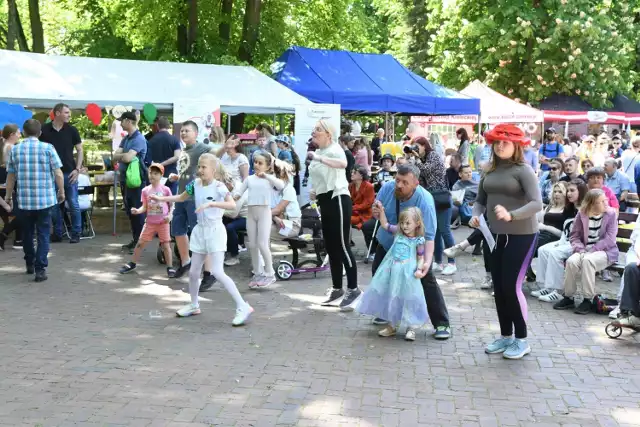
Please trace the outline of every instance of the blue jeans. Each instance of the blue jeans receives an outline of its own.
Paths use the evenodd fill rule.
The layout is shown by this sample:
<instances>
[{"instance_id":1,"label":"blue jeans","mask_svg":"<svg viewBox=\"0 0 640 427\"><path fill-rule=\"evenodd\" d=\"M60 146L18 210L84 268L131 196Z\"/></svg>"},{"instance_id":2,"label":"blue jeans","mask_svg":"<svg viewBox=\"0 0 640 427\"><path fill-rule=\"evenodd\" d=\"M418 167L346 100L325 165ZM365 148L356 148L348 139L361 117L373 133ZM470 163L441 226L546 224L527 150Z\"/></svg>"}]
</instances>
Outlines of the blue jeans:
<instances>
[{"instance_id":1,"label":"blue jeans","mask_svg":"<svg viewBox=\"0 0 640 427\"><path fill-rule=\"evenodd\" d=\"M227 251L230 256L238 256L239 252L239 238L238 231L246 231L246 218L242 217L237 218L233 219L228 222L224 221L227 235Z\"/></svg>"},{"instance_id":2,"label":"blue jeans","mask_svg":"<svg viewBox=\"0 0 640 427\"><path fill-rule=\"evenodd\" d=\"M436 210L437 226L435 237L434 261L439 264L442 262L443 249L452 247L455 243L450 227L452 211L451 207L444 210ZM449 258L448 263L455 263L454 258ZM444 248L443 245L443 239L444 241Z\"/></svg>"},{"instance_id":3,"label":"blue jeans","mask_svg":"<svg viewBox=\"0 0 640 427\"><path fill-rule=\"evenodd\" d=\"M57 205L52 207L40 210L21 210L21 219L24 257L27 266L34 266L36 271L44 271L48 264L48 257L50 241L50 228L52 211L59 210ZM34 238L34 231L37 235L37 248L34 249L33 236Z\"/></svg>"},{"instance_id":4,"label":"blue jeans","mask_svg":"<svg viewBox=\"0 0 640 427\"><path fill-rule=\"evenodd\" d=\"M78 186L77 181L71 185L69 182L69 174L64 172L64 189L66 202L67 202L71 220L71 234L80 236L82 228L81 217L78 200ZM64 232L63 223L63 209L65 209L65 204L63 203L53 208L51 214L53 222L54 234L57 236L63 236Z\"/></svg>"}]
</instances>

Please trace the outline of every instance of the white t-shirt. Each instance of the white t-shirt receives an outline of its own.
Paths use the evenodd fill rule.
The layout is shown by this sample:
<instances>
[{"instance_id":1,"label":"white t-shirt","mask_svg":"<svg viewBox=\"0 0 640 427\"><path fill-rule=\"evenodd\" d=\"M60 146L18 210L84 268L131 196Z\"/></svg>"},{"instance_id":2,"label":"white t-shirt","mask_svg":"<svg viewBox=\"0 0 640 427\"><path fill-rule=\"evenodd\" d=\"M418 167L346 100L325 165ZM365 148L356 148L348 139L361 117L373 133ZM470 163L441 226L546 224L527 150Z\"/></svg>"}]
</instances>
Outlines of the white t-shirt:
<instances>
[{"instance_id":1,"label":"white t-shirt","mask_svg":"<svg viewBox=\"0 0 640 427\"><path fill-rule=\"evenodd\" d=\"M279 191L285 187L283 181L267 173L264 178L259 177L255 175L250 175L238 188L233 190L235 195L242 195L248 190L247 206L271 206L273 189Z\"/></svg>"},{"instance_id":2,"label":"white t-shirt","mask_svg":"<svg viewBox=\"0 0 640 427\"><path fill-rule=\"evenodd\" d=\"M221 181L213 180L208 186L203 186L201 179L197 179L186 185L186 192L194 198L196 209L206 202L221 202L225 200L226 196L230 193L225 185ZM224 210L219 208L208 208L197 214L197 220L198 224L204 224L213 221L221 221L224 214Z\"/></svg>"},{"instance_id":3,"label":"white t-shirt","mask_svg":"<svg viewBox=\"0 0 640 427\"><path fill-rule=\"evenodd\" d=\"M249 164L247 157L239 152L234 160L229 154L225 152L221 157L221 161L226 170L230 175L233 180L237 182L241 182L242 180L240 172L240 166Z\"/></svg>"},{"instance_id":4,"label":"white t-shirt","mask_svg":"<svg viewBox=\"0 0 640 427\"><path fill-rule=\"evenodd\" d=\"M309 171L313 189L317 195L323 194L333 190L332 197L343 195L350 195L348 188L348 182L346 178L345 168L333 168L314 160L309 167ZM339 144L334 142L324 149L318 149L314 152L323 157L342 160L346 162L346 156L344 151Z\"/></svg>"},{"instance_id":5,"label":"white t-shirt","mask_svg":"<svg viewBox=\"0 0 640 427\"><path fill-rule=\"evenodd\" d=\"M301 218L301 213L295 190L292 185L291 180L285 187L282 191L273 191L271 207L272 209L276 207L283 199L289 202L285 210L285 214L288 219L297 219Z\"/></svg>"},{"instance_id":6,"label":"white t-shirt","mask_svg":"<svg viewBox=\"0 0 640 427\"><path fill-rule=\"evenodd\" d=\"M83 194L78 196L78 201L80 210L86 210L91 207L92 199L92 195L88 194ZM78 176L78 189L91 186L91 182L89 176L80 173Z\"/></svg>"}]
</instances>

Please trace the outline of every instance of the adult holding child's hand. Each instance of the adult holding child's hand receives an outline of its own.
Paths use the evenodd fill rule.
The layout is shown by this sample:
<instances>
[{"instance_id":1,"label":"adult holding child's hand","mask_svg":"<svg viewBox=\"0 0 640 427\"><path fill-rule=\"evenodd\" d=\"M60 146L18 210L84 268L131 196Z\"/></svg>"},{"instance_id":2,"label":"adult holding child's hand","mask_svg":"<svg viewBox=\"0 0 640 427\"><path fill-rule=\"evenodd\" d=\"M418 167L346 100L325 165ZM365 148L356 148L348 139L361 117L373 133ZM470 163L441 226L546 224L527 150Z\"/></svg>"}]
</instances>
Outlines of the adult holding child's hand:
<instances>
[{"instance_id":1,"label":"adult holding child's hand","mask_svg":"<svg viewBox=\"0 0 640 427\"><path fill-rule=\"evenodd\" d=\"M312 142L318 146L318 150L308 153L307 158L311 160L309 169L312 185L312 192L318 203L322 218L322 230L325 247L329 258L332 280L332 288L328 289L326 298L321 304L330 305L342 298L340 309L346 311L351 311L355 302L362 293L357 286L357 267L350 246L350 240L352 205L346 177L347 159L344 151L337 142L338 134L336 128L326 120L318 120L312 134ZM346 272L348 290L344 292L342 282L343 265Z\"/></svg>"}]
</instances>

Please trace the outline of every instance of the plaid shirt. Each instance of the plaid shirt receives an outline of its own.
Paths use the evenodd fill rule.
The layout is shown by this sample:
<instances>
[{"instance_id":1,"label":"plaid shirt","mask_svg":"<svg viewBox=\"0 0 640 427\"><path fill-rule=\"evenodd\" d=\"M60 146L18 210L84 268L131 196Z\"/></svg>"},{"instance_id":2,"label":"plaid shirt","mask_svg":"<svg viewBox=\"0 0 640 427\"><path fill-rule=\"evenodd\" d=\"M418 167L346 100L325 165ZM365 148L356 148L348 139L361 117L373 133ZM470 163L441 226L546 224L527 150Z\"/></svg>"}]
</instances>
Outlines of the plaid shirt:
<instances>
[{"instance_id":1,"label":"plaid shirt","mask_svg":"<svg viewBox=\"0 0 640 427\"><path fill-rule=\"evenodd\" d=\"M42 142L35 138L31 137L24 140L12 148L7 164L7 173L15 173L19 208L23 210L42 210L57 205L55 178L55 170L61 168L62 163L52 144Z\"/></svg>"}]
</instances>

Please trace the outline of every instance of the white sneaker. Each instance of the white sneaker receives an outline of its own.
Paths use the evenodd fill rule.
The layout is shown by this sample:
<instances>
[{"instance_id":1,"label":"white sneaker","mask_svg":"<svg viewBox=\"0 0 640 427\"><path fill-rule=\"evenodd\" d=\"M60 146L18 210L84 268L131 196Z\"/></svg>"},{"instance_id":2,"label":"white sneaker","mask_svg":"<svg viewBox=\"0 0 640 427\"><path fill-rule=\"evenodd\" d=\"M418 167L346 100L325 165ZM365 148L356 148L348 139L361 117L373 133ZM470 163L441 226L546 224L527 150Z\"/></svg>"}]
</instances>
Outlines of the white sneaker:
<instances>
[{"instance_id":1,"label":"white sneaker","mask_svg":"<svg viewBox=\"0 0 640 427\"><path fill-rule=\"evenodd\" d=\"M442 273L443 275L447 276L452 275L457 272L457 268L455 264L448 264L443 268Z\"/></svg>"},{"instance_id":2,"label":"white sneaker","mask_svg":"<svg viewBox=\"0 0 640 427\"><path fill-rule=\"evenodd\" d=\"M486 276L484 280L480 285L480 289L486 290L489 289L493 288L492 278L488 276Z\"/></svg>"},{"instance_id":3,"label":"white sneaker","mask_svg":"<svg viewBox=\"0 0 640 427\"><path fill-rule=\"evenodd\" d=\"M176 315L179 317L188 317L193 315L197 315L201 313L201 311L198 305L195 305L191 303L177 310Z\"/></svg>"},{"instance_id":4,"label":"white sneaker","mask_svg":"<svg viewBox=\"0 0 640 427\"><path fill-rule=\"evenodd\" d=\"M530 295L537 298L543 296L547 295L553 292L553 289L547 288L543 288L531 292Z\"/></svg>"},{"instance_id":5,"label":"white sneaker","mask_svg":"<svg viewBox=\"0 0 640 427\"><path fill-rule=\"evenodd\" d=\"M232 326L239 326L243 325L254 311L254 309L246 302L245 305L241 307L237 308L235 317L232 322Z\"/></svg>"},{"instance_id":6,"label":"white sneaker","mask_svg":"<svg viewBox=\"0 0 640 427\"><path fill-rule=\"evenodd\" d=\"M276 282L276 280L275 276L271 276L263 275L265 276L261 276L260 280L257 282L256 287L259 288L265 288Z\"/></svg>"},{"instance_id":7,"label":"white sneaker","mask_svg":"<svg viewBox=\"0 0 640 427\"><path fill-rule=\"evenodd\" d=\"M464 253L464 251L459 244L457 244L443 251L443 252L446 257L450 258L454 258L463 253Z\"/></svg>"},{"instance_id":8,"label":"white sneaker","mask_svg":"<svg viewBox=\"0 0 640 427\"><path fill-rule=\"evenodd\" d=\"M611 276L611 274L609 270L606 270L602 271L602 277L603 281L608 282L612 282L613 280Z\"/></svg>"},{"instance_id":9,"label":"white sneaker","mask_svg":"<svg viewBox=\"0 0 640 427\"><path fill-rule=\"evenodd\" d=\"M246 252L247 250L247 248L240 245L238 245L238 250L241 254L241 252Z\"/></svg>"},{"instance_id":10,"label":"white sneaker","mask_svg":"<svg viewBox=\"0 0 640 427\"><path fill-rule=\"evenodd\" d=\"M408 328L405 335L405 340L410 341L415 341L416 337L416 333L414 329L410 328Z\"/></svg>"},{"instance_id":11,"label":"white sneaker","mask_svg":"<svg viewBox=\"0 0 640 427\"><path fill-rule=\"evenodd\" d=\"M538 298L540 301L547 302L555 302L560 301L564 297L555 290L551 290L550 292L544 295L539 296Z\"/></svg>"},{"instance_id":12,"label":"white sneaker","mask_svg":"<svg viewBox=\"0 0 640 427\"><path fill-rule=\"evenodd\" d=\"M432 272L435 273L440 272L443 270L443 266L442 265L435 262L433 262L432 265Z\"/></svg>"},{"instance_id":13,"label":"white sneaker","mask_svg":"<svg viewBox=\"0 0 640 427\"><path fill-rule=\"evenodd\" d=\"M257 274L253 274L253 275L248 285L250 289L256 288L260 282L263 278L263 275Z\"/></svg>"},{"instance_id":14,"label":"white sneaker","mask_svg":"<svg viewBox=\"0 0 640 427\"><path fill-rule=\"evenodd\" d=\"M239 264L240 262L237 256L231 256L226 260L224 261L224 265L229 266L234 266Z\"/></svg>"},{"instance_id":15,"label":"white sneaker","mask_svg":"<svg viewBox=\"0 0 640 427\"><path fill-rule=\"evenodd\" d=\"M608 315L610 319L614 319L614 320L618 318L620 314L620 307L618 306L616 306Z\"/></svg>"}]
</instances>

